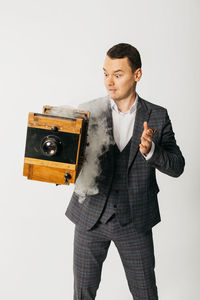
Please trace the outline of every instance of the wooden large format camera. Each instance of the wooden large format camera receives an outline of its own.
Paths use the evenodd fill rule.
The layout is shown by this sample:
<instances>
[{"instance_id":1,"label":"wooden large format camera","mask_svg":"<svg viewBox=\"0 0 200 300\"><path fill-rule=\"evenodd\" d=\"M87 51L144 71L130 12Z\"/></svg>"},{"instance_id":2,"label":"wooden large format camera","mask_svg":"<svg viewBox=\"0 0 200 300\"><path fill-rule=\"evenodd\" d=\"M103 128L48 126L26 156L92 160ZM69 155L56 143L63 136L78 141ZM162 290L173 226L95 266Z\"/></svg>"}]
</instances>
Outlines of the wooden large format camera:
<instances>
[{"instance_id":1,"label":"wooden large format camera","mask_svg":"<svg viewBox=\"0 0 200 300\"><path fill-rule=\"evenodd\" d=\"M81 169L84 158L84 152L86 144L88 124L90 113L85 111L73 110L73 117L65 117L51 114L52 106L43 106L43 114L33 113L29 113L24 162L23 176L27 176L28 179L41 181L58 184L65 184L74 183Z\"/></svg>"}]
</instances>

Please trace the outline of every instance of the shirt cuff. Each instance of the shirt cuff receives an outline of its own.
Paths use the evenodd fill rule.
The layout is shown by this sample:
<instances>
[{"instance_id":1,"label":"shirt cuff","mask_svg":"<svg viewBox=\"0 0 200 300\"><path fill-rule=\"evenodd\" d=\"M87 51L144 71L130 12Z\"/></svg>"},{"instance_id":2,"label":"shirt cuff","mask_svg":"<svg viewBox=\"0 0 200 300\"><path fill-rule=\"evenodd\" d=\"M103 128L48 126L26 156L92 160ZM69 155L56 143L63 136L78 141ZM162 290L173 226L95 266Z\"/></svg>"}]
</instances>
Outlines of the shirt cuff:
<instances>
[{"instance_id":1,"label":"shirt cuff","mask_svg":"<svg viewBox=\"0 0 200 300\"><path fill-rule=\"evenodd\" d=\"M146 160L149 160L152 156L154 152L155 148L155 145L153 141L152 142L152 143L150 151L147 155L143 155Z\"/></svg>"}]
</instances>

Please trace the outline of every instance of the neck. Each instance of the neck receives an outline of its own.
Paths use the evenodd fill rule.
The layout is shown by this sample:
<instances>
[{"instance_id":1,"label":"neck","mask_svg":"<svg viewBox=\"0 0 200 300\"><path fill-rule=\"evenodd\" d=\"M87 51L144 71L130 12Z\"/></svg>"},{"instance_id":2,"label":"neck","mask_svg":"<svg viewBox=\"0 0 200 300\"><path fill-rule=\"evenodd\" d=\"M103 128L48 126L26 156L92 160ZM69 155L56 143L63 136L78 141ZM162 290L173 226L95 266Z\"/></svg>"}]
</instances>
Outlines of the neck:
<instances>
[{"instance_id":1,"label":"neck","mask_svg":"<svg viewBox=\"0 0 200 300\"><path fill-rule=\"evenodd\" d=\"M124 113L128 111L131 107L135 101L136 97L136 92L134 91L135 92L126 98L118 100L114 100L117 106L119 111Z\"/></svg>"}]
</instances>

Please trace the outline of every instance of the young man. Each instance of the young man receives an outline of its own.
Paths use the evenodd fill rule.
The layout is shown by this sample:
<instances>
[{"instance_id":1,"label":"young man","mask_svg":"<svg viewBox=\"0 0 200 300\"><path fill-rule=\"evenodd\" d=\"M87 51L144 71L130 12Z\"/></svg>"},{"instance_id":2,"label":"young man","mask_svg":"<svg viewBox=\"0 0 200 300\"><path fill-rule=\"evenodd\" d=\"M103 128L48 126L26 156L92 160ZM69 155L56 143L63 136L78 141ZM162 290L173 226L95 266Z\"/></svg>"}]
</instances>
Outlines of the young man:
<instances>
[{"instance_id":1,"label":"young man","mask_svg":"<svg viewBox=\"0 0 200 300\"><path fill-rule=\"evenodd\" d=\"M160 221L160 216L157 195L159 190L156 180L155 171L156 169L170 176L177 177L181 175L184 169L184 159L175 139L170 120L166 109L140 98L136 91L136 85L142 75L140 55L136 48L128 44L121 43L112 47L107 53L103 67L105 86L108 92L108 96L82 105L84 109L88 109L92 106L97 108L100 101L105 106L102 115L106 113L107 126L111 129L110 133L115 143L111 144L108 150L100 157L102 173L97 179L99 194L86 196L85 201L80 203L78 194L74 192L66 212L66 216L75 223L74 250L74 300L94 300L101 278L102 266L107 254L111 241L115 243L122 261L130 291L135 300L157 300L158 296L154 269L155 265L152 232L152 227Z\"/></svg>"}]
</instances>

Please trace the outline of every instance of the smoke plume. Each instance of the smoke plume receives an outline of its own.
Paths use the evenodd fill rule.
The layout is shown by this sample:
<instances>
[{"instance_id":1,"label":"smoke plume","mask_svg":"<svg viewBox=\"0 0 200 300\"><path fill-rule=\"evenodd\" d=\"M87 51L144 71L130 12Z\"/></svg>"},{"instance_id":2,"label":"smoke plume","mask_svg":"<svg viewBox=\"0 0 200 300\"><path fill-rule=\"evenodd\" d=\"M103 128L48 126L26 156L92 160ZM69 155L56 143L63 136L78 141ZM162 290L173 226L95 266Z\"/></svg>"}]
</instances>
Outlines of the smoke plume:
<instances>
[{"instance_id":1,"label":"smoke plume","mask_svg":"<svg viewBox=\"0 0 200 300\"><path fill-rule=\"evenodd\" d=\"M90 146L86 147L85 156L85 160L81 172L76 180L75 191L79 196L79 202L82 203L87 195L93 195L98 194L99 191L97 182L96 181L97 177L101 174L101 169L99 157L109 149L109 147L113 142L112 136L110 134L110 129L108 125L107 119L108 109L108 99L102 98L95 100L80 106L81 109L87 109L91 114L88 130L88 137L87 141Z\"/></svg>"},{"instance_id":2,"label":"smoke plume","mask_svg":"<svg viewBox=\"0 0 200 300\"><path fill-rule=\"evenodd\" d=\"M99 191L97 182L96 181L97 177L101 174L101 169L99 157L108 150L110 145L114 143L107 120L107 117L109 106L108 98L100 98L90 102L79 105L77 109L88 111L90 112L90 117L88 129L87 146L85 150L85 159L81 170L75 184L75 193L79 195L79 202L83 203L87 195L93 195L98 194ZM75 117L72 107L60 106L61 107L56 107L51 110L50 114L62 116L67 117Z\"/></svg>"}]
</instances>

